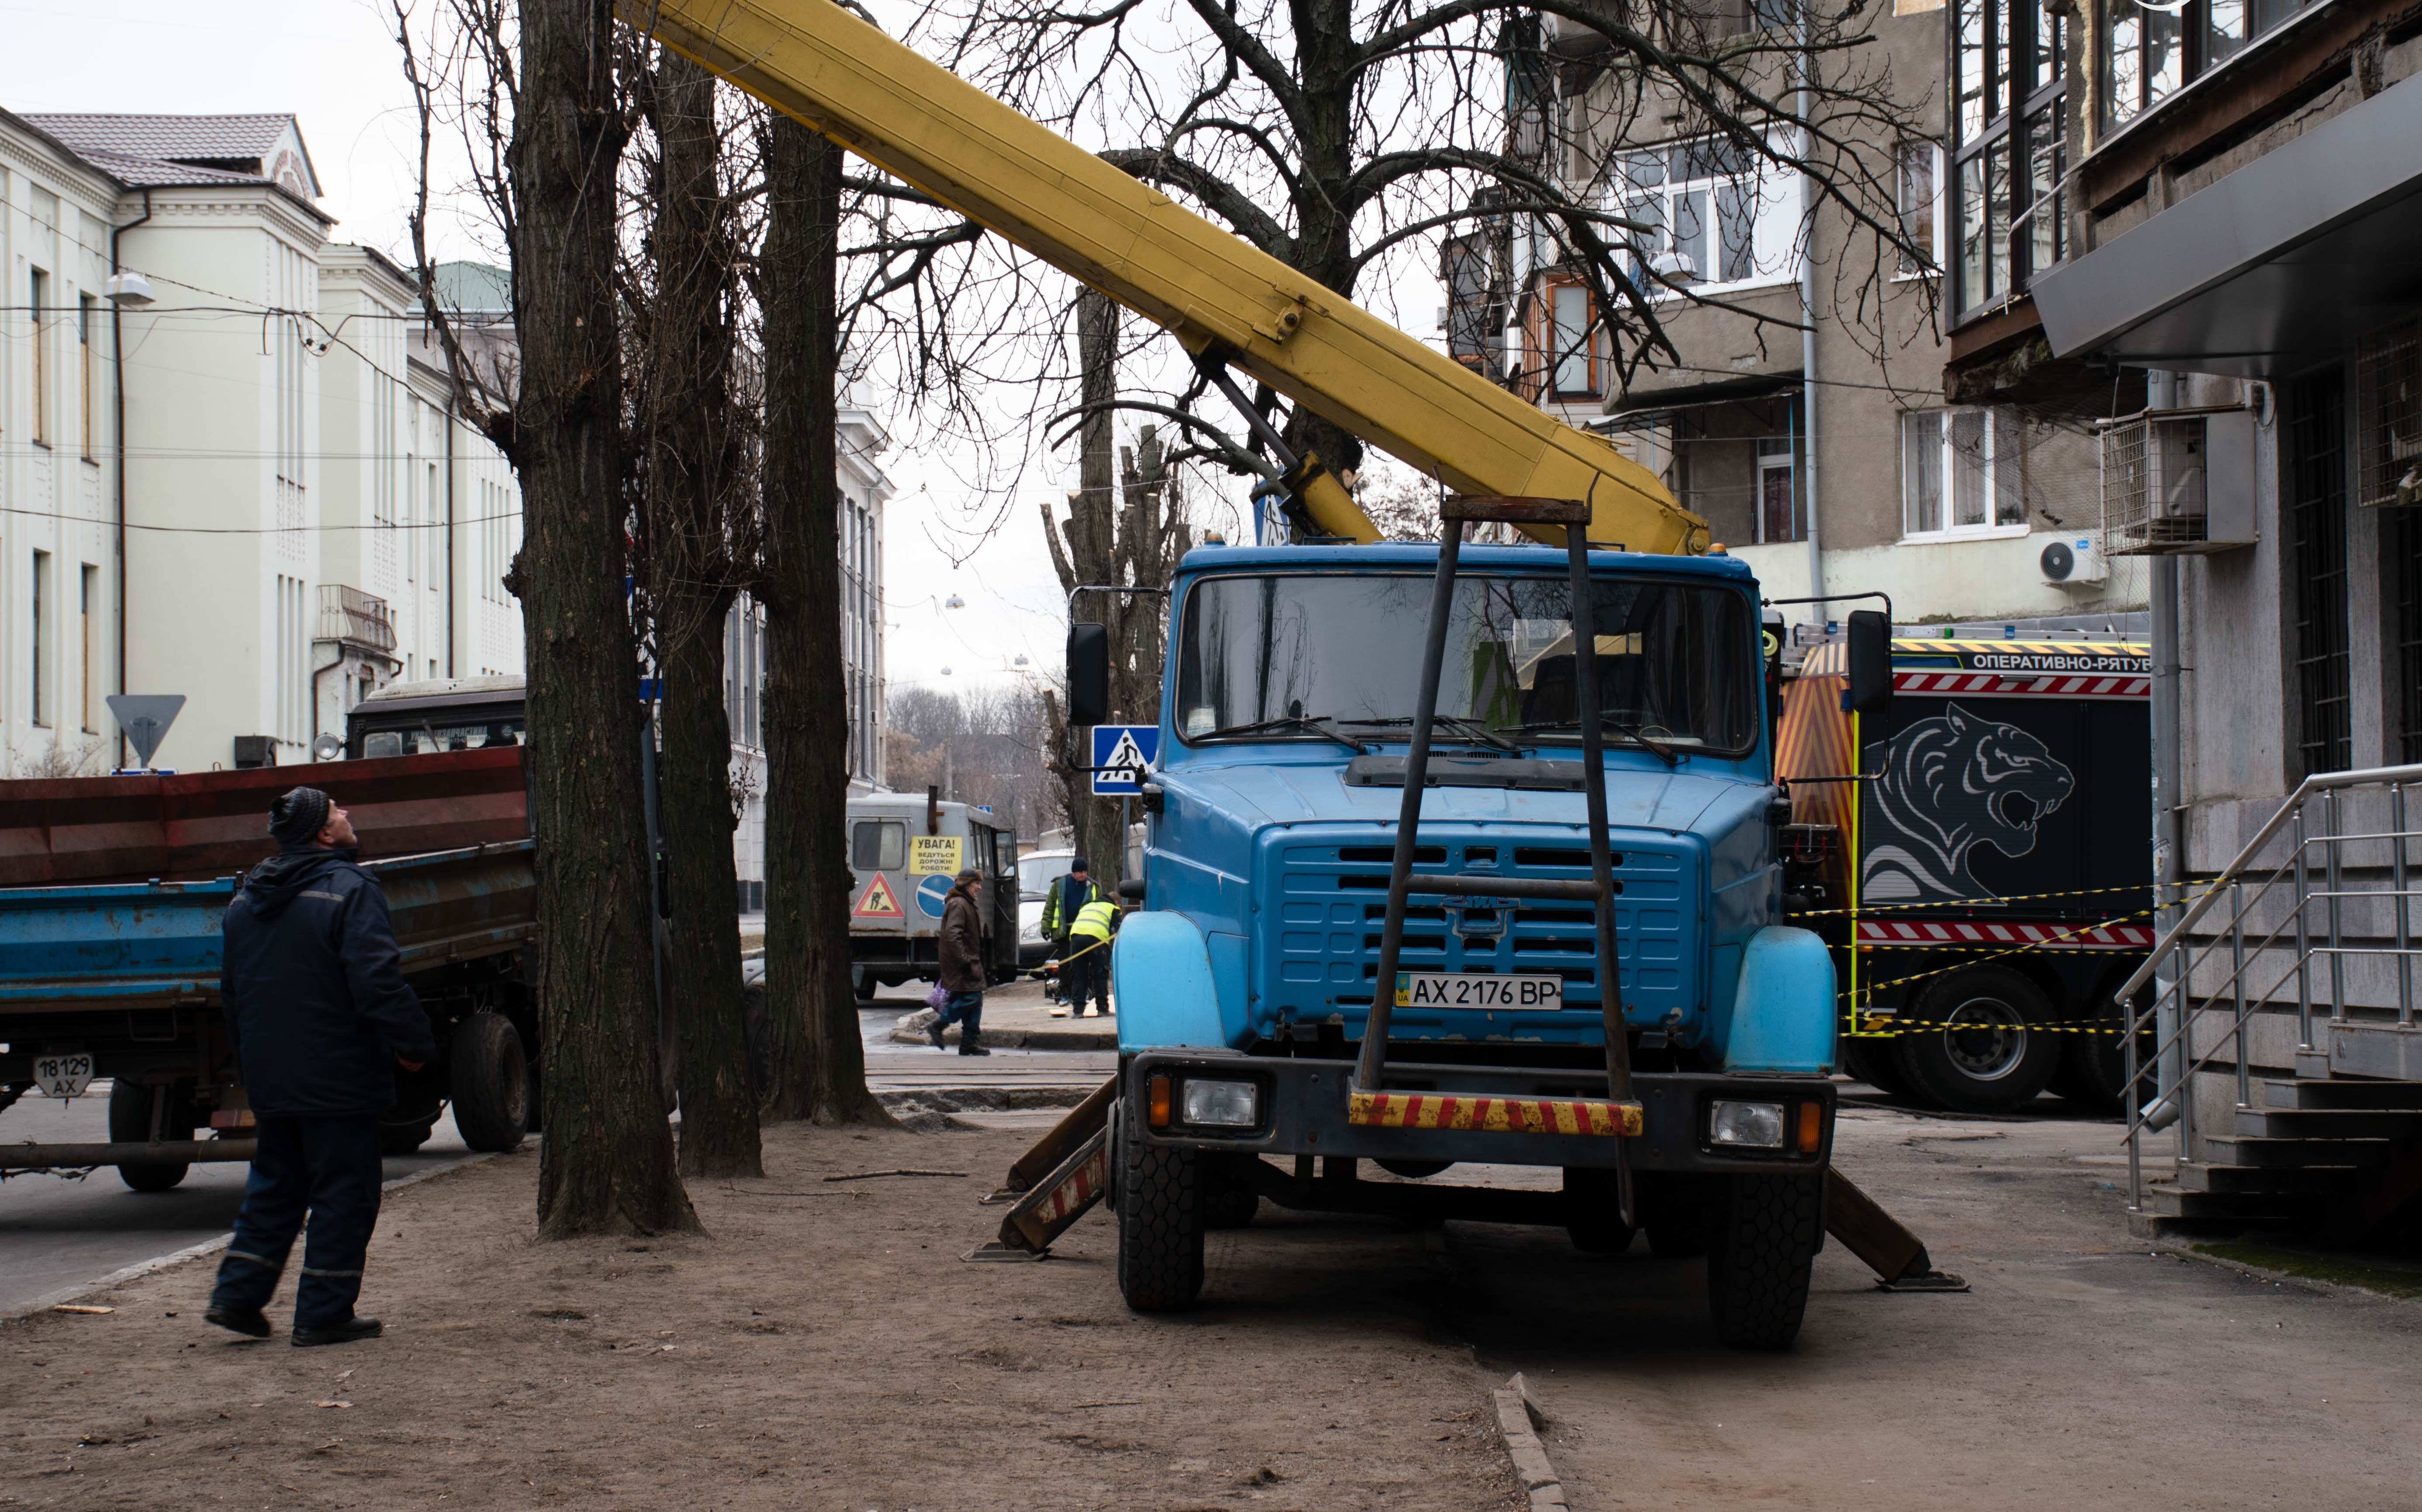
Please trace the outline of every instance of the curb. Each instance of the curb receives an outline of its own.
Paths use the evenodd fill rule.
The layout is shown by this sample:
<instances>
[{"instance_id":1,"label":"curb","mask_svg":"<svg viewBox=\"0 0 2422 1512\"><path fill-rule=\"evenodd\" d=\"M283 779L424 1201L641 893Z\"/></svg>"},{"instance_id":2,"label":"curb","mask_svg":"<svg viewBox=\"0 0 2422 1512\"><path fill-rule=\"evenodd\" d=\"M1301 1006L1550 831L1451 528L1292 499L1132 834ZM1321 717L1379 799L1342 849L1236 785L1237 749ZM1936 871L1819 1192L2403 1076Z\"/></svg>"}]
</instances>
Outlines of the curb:
<instances>
[{"instance_id":1,"label":"curb","mask_svg":"<svg viewBox=\"0 0 2422 1512\"><path fill-rule=\"evenodd\" d=\"M987 1028L982 1032L984 1043L992 1048L1086 1051L1118 1049L1117 1030L1113 1027L1096 1031L1064 1030L1029 1030ZM931 1047L923 1027L932 1021L930 1009L920 1009L897 1020L887 1038L895 1043ZM945 1042L954 1047L959 1042L959 1026L953 1024L944 1030Z\"/></svg>"},{"instance_id":2,"label":"curb","mask_svg":"<svg viewBox=\"0 0 2422 1512\"><path fill-rule=\"evenodd\" d=\"M219 1252L232 1241L231 1233L129 1266L93 1280L80 1283L10 1309L0 1310L0 1323L20 1321L50 1311L53 1307L79 1297L108 1290L176 1266ZM469 1154L463 1158L382 1183L382 1195L495 1159L498 1152Z\"/></svg>"},{"instance_id":3,"label":"curb","mask_svg":"<svg viewBox=\"0 0 2422 1512\"><path fill-rule=\"evenodd\" d=\"M1561 1480L1534 1429L1548 1421L1521 1374L1518 1374L1493 1394L1498 1424L1517 1474L1527 1492L1532 1512L1568 1512L1569 1506Z\"/></svg>"}]
</instances>

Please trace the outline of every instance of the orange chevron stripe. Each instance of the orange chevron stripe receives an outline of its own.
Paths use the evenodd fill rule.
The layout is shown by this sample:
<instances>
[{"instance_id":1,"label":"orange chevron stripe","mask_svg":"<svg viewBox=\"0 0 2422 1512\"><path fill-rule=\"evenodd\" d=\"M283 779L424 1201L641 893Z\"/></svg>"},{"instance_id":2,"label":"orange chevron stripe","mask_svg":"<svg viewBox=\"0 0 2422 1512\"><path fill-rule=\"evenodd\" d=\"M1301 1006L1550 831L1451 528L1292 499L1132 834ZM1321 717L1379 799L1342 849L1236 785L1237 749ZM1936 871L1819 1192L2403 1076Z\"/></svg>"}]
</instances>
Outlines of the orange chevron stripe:
<instances>
[{"instance_id":1,"label":"orange chevron stripe","mask_svg":"<svg viewBox=\"0 0 2422 1512\"><path fill-rule=\"evenodd\" d=\"M1504 1098L1419 1093L1353 1093L1349 1098L1348 1124L1358 1126L1598 1136L1641 1136L1644 1125L1641 1104L1592 1099Z\"/></svg>"}]
</instances>

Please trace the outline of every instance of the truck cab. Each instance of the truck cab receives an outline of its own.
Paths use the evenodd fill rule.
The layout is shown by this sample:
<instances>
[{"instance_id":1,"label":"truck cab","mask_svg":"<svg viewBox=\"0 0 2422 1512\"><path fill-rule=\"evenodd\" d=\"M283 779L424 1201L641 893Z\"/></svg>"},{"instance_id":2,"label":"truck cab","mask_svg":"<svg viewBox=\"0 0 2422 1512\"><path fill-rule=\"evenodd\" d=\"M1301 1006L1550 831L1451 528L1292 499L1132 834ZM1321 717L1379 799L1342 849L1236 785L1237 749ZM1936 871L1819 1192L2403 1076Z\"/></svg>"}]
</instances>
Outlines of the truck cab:
<instances>
[{"instance_id":1,"label":"truck cab","mask_svg":"<svg viewBox=\"0 0 2422 1512\"><path fill-rule=\"evenodd\" d=\"M1141 906L1124 921L1114 953L1125 1093L1114 1126L1110 1181L1121 1217L1121 1281L1135 1306L1184 1306L1200 1284L1201 1234L1179 1209L1235 1214L1264 1196L1291 1206L1563 1224L1584 1250L1622 1250L1642 1226L1659 1253L1709 1252L1718 1331L1733 1343L1777 1347L1797 1331L1832 1128L1836 984L1822 940L1782 923L1777 833L1789 815L1774 780L1755 580L1735 559L1588 553L1617 959L1600 960L1594 904L1487 893L1499 881L1584 881L1593 875L1566 552L1537 546L1464 546L1453 586L1414 860L1419 874L1460 877L1467 890L1409 895L1381 1086L1354 1085L1355 1060L1373 1004L1438 546L1197 548L1175 575ZM1429 1178L1462 1161L1562 1167L1561 1194L1431 1184ZM1604 1127L1612 1076L1602 1003L1616 988L1637 1105L1633 1127ZM1360 1180L1363 1159L1400 1179Z\"/></svg>"}]
</instances>

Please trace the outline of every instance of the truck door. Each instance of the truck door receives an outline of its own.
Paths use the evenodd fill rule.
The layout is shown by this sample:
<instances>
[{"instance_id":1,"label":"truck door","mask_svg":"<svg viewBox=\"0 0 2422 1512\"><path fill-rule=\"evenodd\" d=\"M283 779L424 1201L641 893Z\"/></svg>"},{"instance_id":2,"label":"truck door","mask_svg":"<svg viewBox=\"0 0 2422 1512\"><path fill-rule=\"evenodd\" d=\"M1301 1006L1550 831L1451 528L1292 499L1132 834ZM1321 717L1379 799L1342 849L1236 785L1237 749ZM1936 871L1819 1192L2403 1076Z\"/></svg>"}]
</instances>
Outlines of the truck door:
<instances>
[{"instance_id":1,"label":"truck door","mask_svg":"<svg viewBox=\"0 0 2422 1512\"><path fill-rule=\"evenodd\" d=\"M906 887L907 827L902 819L874 816L852 816L850 844L854 878L850 927L852 934L905 935L913 900Z\"/></svg>"}]
</instances>

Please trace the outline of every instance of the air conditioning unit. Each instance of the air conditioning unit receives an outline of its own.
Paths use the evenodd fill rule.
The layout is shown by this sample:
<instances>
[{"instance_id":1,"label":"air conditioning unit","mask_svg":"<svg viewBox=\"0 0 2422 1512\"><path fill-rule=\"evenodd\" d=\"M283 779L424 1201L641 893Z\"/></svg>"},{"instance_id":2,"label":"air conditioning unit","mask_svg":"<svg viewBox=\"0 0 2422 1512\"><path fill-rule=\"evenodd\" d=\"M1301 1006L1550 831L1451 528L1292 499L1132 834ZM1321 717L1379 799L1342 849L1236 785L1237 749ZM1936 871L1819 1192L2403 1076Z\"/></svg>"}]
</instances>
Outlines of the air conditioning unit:
<instances>
[{"instance_id":1,"label":"air conditioning unit","mask_svg":"<svg viewBox=\"0 0 2422 1512\"><path fill-rule=\"evenodd\" d=\"M2099 584L2107 580L2111 573L2108 560L2095 538L2085 536L2069 536L2052 541L2045 544L2038 557L2041 579L2048 584L2062 586Z\"/></svg>"},{"instance_id":2,"label":"air conditioning unit","mask_svg":"<svg viewBox=\"0 0 2422 1512\"><path fill-rule=\"evenodd\" d=\"M2254 543L2254 420L2249 409L2233 408L2150 411L2105 423L2100 435L2101 551L2105 556L2206 553Z\"/></svg>"}]
</instances>

